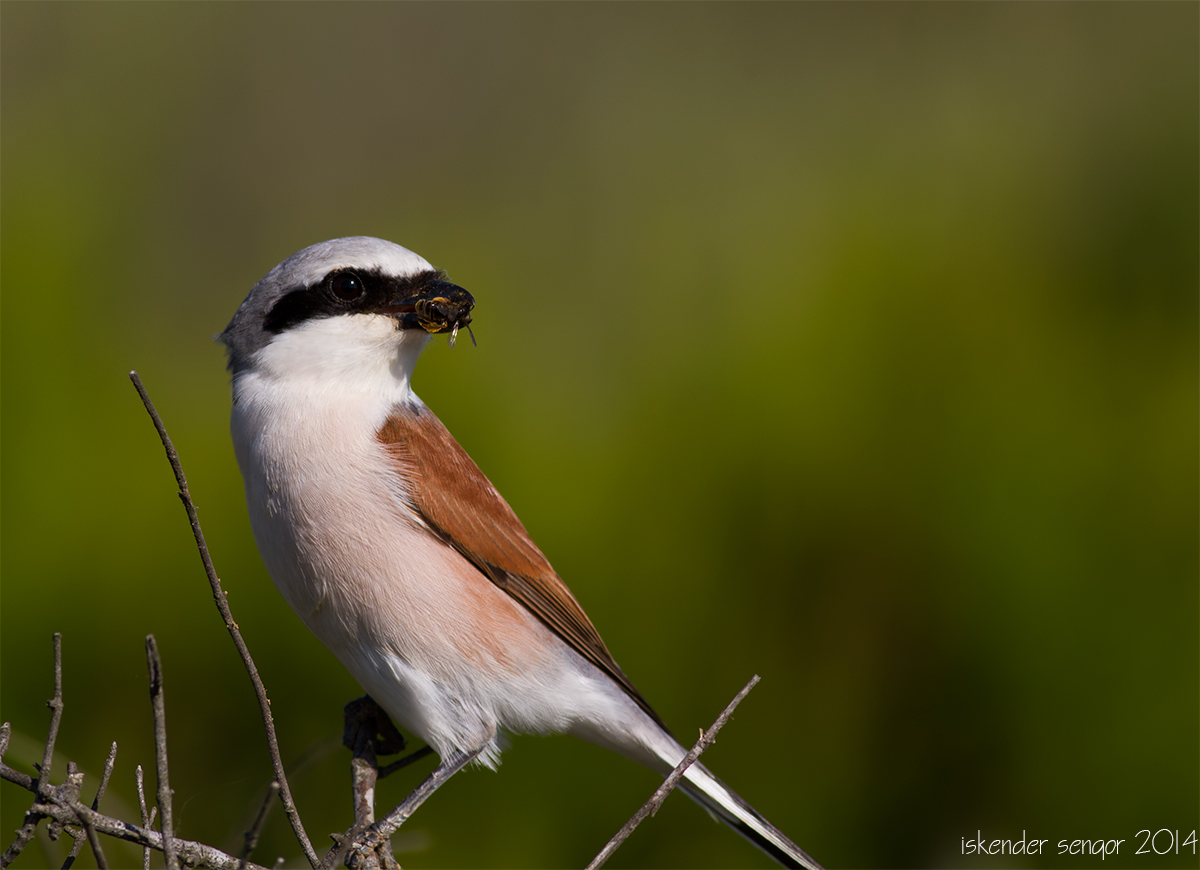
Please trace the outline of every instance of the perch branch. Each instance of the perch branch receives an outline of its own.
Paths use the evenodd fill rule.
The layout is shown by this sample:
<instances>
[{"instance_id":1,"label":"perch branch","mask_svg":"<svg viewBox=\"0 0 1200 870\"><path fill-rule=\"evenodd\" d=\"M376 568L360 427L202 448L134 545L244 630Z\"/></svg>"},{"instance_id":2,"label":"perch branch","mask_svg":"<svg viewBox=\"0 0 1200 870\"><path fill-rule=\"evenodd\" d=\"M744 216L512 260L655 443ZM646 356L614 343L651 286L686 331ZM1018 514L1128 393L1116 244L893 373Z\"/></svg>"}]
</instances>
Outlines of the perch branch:
<instances>
[{"instance_id":1,"label":"perch branch","mask_svg":"<svg viewBox=\"0 0 1200 870\"><path fill-rule=\"evenodd\" d=\"M698 741L646 802L622 827L587 866L587 870L595 870L603 865L646 817L654 815L668 795L677 785L685 772L708 747L714 742L718 732L724 727L735 709L749 692L761 679L755 674L751 679L725 708L710 728L702 733Z\"/></svg>"},{"instance_id":2,"label":"perch branch","mask_svg":"<svg viewBox=\"0 0 1200 870\"><path fill-rule=\"evenodd\" d=\"M372 824L350 844L346 860L347 867L358 868L363 858L373 852L399 829L424 801L457 772L477 757L483 751L484 745L468 753L457 752L442 761L436 769L384 818Z\"/></svg>"},{"instance_id":3,"label":"perch branch","mask_svg":"<svg viewBox=\"0 0 1200 870\"><path fill-rule=\"evenodd\" d=\"M354 822L343 834L333 836L335 844L321 861L321 868L331 868L338 865L357 846L358 840L374 823L376 784L382 773L377 760L377 752L391 754L404 750L405 740L388 716L370 696L363 696L347 704L344 709L345 718L343 744L354 751L351 763L353 792ZM365 852L356 852L357 870L399 870L388 840L384 839ZM403 766L412 762L421 750L395 763ZM399 770L395 764L388 766Z\"/></svg>"},{"instance_id":4,"label":"perch branch","mask_svg":"<svg viewBox=\"0 0 1200 870\"><path fill-rule=\"evenodd\" d=\"M191 498L180 460L166 429L137 372L132 370L130 377L159 435L179 487L179 496L184 505L212 592L214 601L226 627L234 642L253 684L265 730L275 779L280 785L280 797L292 828L311 866L316 868L318 859L303 825L292 797L283 766L267 694L255 664L234 620L204 538L194 503Z\"/></svg>"}]
</instances>

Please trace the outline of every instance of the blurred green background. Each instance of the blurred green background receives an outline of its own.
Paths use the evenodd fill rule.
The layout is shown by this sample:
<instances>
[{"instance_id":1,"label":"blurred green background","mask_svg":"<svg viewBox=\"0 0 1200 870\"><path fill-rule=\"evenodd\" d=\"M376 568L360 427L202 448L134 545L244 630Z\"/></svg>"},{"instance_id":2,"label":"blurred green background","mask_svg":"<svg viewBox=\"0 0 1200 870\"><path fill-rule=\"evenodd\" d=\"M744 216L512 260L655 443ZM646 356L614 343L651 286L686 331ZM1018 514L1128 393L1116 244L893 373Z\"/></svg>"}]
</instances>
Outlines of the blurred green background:
<instances>
[{"instance_id":1,"label":"blurred green background","mask_svg":"<svg viewBox=\"0 0 1200 870\"><path fill-rule=\"evenodd\" d=\"M317 848L351 821L348 754L338 746L342 707L359 689L279 599L256 554L227 432L228 386L221 349L213 341L257 278L299 247L342 234L375 234L413 248L475 294L478 347L434 345L417 370L416 387L505 495L594 619L623 668L681 736L707 724L753 672L764 677L706 759L724 779L827 866L1094 866L1099 860L1055 856L1057 839L1125 839L1115 866L1197 866L1194 855L1133 856L1140 828L1194 830L1200 816L1198 674L1198 6L1194 4L580 5L4 3L0 10L3 446L2 716L17 730L7 761L28 771L48 722L52 631L64 632L66 709L59 754L96 773L112 739L122 747L105 810L135 818L134 764L154 767L143 638L153 631L163 653L178 833L236 852L271 773L251 688L213 607L165 459L125 373L140 370L181 452L219 572L269 691L298 803ZM517 737L499 773L467 772L438 793L395 841L406 867L581 867L654 787L656 776L577 740ZM617 853L610 867L770 866L769 860L679 796ZM1048 837L1048 857L988 861L960 854L977 829L989 837ZM281 812L274 813L256 858L304 864ZM0 831L19 826L27 794L2 784ZM430 768L422 765L383 783L379 802L392 805ZM41 842L16 867L61 861L62 845ZM110 843L113 864L128 867L139 855Z\"/></svg>"}]
</instances>

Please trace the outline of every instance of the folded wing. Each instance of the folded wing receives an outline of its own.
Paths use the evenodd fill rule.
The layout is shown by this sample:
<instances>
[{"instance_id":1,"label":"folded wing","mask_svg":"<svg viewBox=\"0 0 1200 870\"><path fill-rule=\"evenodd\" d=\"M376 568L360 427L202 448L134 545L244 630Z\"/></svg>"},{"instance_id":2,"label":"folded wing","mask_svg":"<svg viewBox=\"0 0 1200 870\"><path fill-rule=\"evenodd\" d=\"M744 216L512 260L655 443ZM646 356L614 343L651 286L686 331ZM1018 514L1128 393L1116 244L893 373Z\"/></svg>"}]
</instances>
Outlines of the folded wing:
<instances>
[{"instance_id":1,"label":"folded wing","mask_svg":"<svg viewBox=\"0 0 1200 870\"><path fill-rule=\"evenodd\" d=\"M618 666L590 620L528 534L522 523L474 462L432 412L423 406L398 406L376 435L405 477L411 505L432 533L472 562L485 577L519 602L582 656L611 677L651 718L666 730L665 725Z\"/></svg>"}]
</instances>

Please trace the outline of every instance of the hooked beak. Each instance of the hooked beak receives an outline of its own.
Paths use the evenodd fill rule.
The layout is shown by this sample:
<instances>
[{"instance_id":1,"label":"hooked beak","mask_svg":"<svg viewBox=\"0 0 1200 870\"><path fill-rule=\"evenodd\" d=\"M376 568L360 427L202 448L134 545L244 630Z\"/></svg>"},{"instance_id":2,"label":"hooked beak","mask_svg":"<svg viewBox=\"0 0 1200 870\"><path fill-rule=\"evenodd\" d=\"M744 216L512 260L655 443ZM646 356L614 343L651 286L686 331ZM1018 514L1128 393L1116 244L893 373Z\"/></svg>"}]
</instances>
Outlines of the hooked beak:
<instances>
[{"instance_id":1,"label":"hooked beak","mask_svg":"<svg viewBox=\"0 0 1200 870\"><path fill-rule=\"evenodd\" d=\"M434 334L449 331L456 333L459 328L467 326L471 321L471 311L476 303L468 291L449 282L437 280L425 285L422 293L393 302L376 309L377 313L395 316L401 328L408 329L420 328Z\"/></svg>"}]
</instances>

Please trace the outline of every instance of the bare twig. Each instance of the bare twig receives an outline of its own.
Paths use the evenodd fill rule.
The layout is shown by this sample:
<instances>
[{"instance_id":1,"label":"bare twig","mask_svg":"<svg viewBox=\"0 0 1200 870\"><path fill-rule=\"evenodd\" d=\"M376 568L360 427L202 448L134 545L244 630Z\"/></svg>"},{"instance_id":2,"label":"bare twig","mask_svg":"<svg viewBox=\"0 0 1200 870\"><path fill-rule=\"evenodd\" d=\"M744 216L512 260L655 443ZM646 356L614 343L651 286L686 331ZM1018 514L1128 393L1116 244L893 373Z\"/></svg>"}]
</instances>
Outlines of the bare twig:
<instances>
[{"instance_id":1,"label":"bare twig","mask_svg":"<svg viewBox=\"0 0 1200 870\"><path fill-rule=\"evenodd\" d=\"M63 709L62 688L62 634L56 632L53 636L54 662L54 695L47 705L51 710L51 719L40 765L35 765L38 771L38 779L26 778L40 799L49 794L52 787L49 779L52 765L54 749L61 721ZM43 816L32 807L25 815L23 825L17 832L17 837L0 857L0 868L6 867L17 858L35 835L39 823ZM6 722L5 749L11 731ZM5 776L8 780L16 782L16 778ZM9 770L5 764L4 770Z\"/></svg>"},{"instance_id":2,"label":"bare twig","mask_svg":"<svg viewBox=\"0 0 1200 870\"><path fill-rule=\"evenodd\" d=\"M118 747L115 741L111 745L110 752L105 763L100 784L91 806L91 810L99 810L99 804L108 785L115 762ZM69 854L61 870L69 870L82 848L83 838L77 838L71 849Z\"/></svg>"},{"instance_id":3,"label":"bare twig","mask_svg":"<svg viewBox=\"0 0 1200 870\"><path fill-rule=\"evenodd\" d=\"M77 801L73 801L71 805L86 833L87 839L95 857L99 870L108 870L107 860L100 844L99 837L94 824L95 812Z\"/></svg>"},{"instance_id":4,"label":"bare twig","mask_svg":"<svg viewBox=\"0 0 1200 870\"><path fill-rule=\"evenodd\" d=\"M717 734L727 722L734 710L749 692L761 679L755 674L751 679L725 708L711 727L701 735L697 742L648 800L626 823L587 866L587 870L595 870L603 865L646 817L655 814L669 793L675 788L687 769L715 740Z\"/></svg>"},{"instance_id":5,"label":"bare twig","mask_svg":"<svg viewBox=\"0 0 1200 870\"><path fill-rule=\"evenodd\" d=\"M186 510L216 605L242 659L254 687L266 733L269 751L275 778L280 784L280 796L295 835L312 867L319 865L317 855L304 828L290 791L280 753L267 694L255 664L235 622L211 559L178 455L156 410L137 372L132 371L130 377L159 434L179 487L179 496Z\"/></svg>"},{"instance_id":6,"label":"bare twig","mask_svg":"<svg viewBox=\"0 0 1200 870\"><path fill-rule=\"evenodd\" d=\"M54 658L54 697L46 703L52 712L50 726L44 749L43 758L41 764L38 768L39 774L39 796L44 788L49 786L54 749L63 711L62 686L62 634L57 632L53 636Z\"/></svg>"},{"instance_id":7,"label":"bare twig","mask_svg":"<svg viewBox=\"0 0 1200 870\"><path fill-rule=\"evenodd\" d=\"M11 736L11 723L5 722L0 728L0 774L3 774L3 778L31 791L36 791L36 781L33 777L10 768L2 764L3 755L6 753Z\"/></svg>"},{"instance_id":8,"label":"bare twig","mask_svg":"<svg viewBox=\"0 0 1200 870\"><path fill-rule=\"evenodd\" d=\"M150 680L150 690L154 720L155 746L157 782L157 798L165 859L168 870L179 870L173 840L173 820L172 797L169 781L164 698L163 693L161 662L153 634L146 637L146 649Z\"/></svg>"},{"instance_id":9,"label":"bare twig","mask_svg":"<svg viewBox=\"0 0 1200 870\"><path fill-rule=\"evenodd\" d=\"M54 843L49 834L49 825L38 825L35 837L41 850L42 855L47 859L46 863L52 864L55 859L51 857L57 854ZM76 840L86 841L86 834L83 829L73 830L69 827L64 826L63 830Z\"/></svg>"},{"instance_id":10,"label":"bare twig","mask_svg":"<svg viewBox=\"0 0 1200 870\"><path fill-rule=\"evenodd\" d=\"M97 832L133 843L146 846L159 851L163 851L163 840L159 832L144 828L93 811L89 816ZM173 842L179 861L184 865L209 867L215 870L238 870L240 860L212 847L192 841L175 838ZM65 824L77 824L79 819L74 809L69 806L62 806L57 803L38 803L32 808L41 815L53 818ZM248 862L244 865L247 870L266 870L259 865Z\"/></svg>"},{"instance_id":11,"label":"bare twig","mask_svg":"<svg viewBox=\"0 0 1200 870\"><path fill-rule=\"evenodd\" d=\"M155 808L148 813L144 790L144 775L142 765L137 765L135 773L138 798L143 827L149 829L153 823L157 808ZM149 870L151 848L147 844L143 848L143 870Z\"/></svg>"},{"instance_id":12,"label":"bare twig","mask_svg":"<svg viewBox=\"0 0 1200 870\"><path fill-rule=\"evenodd\" d=\"M259 865L239 859L207 845L174 837L170 822L171 803L166 761L166 742L161 663L153 636L147 637L147 658L150 671L150 689L155 722L156 754L159 764L159 799L166 821L162 834L151 829L158 808L147 810L141 766L136 769L137 788L143 825L139 826L102 814L98 810L115 766L117 744L112 744L91 808L81 802L80 797L84 775L73 762L68 762L66 781L56 786L51 783L49 773L62 712L62 683L61 638L55 635L55 698L49 705L52 710L52 722L38 778L12 769L1 760L11 737L11 726L7 723L0 725L0 779L19 785L35 796L16 839L0 858L0 867L7 867L38 834L53 839L65 832L79 843L86 838L91 845L98 867L107 868L107 860L99 840L100 833L140 845L144 848L144 868L149 866L149 850L163 851L169 866L206 867L216 870L267 870ZM79 850L73 849L66 866L71 865ZM256 824L254 834L261 830L263 813ZM43 830L39 822L48 819L48 826Z\"/></svg>"},{"instance_id":13,"label":"bare twig","mask_svg":"<svg viewBox=\"0 0 1200 870\"><path fill-rule=\"evenodd\" d=\"M118 744L114 741L111 746L110 751L105 763L100 784L91 806L92 810L98 810L100 802L106 790L111 777L118 749Z\"/></svg>"},{"instance_id":14,"label":"bare twig","mask_svg":"<svg viewBox=\"0 0 1200 870\"><path fill-rule=\"evenodd\" d=\"M15 770L0 762L0 777L30 791L36 792L37 784L37 780L29 775Z\"/></svg>"},{"instance_id":15,"label":"bare twig","mask_svg":"<svg viewBox=\"0 0 1200 870\"><path fill-rule=\"evenodd\" d=\"M70 782L57 787L48 786L45 800L38 793L37 780L28 777L22 786L37 796L27 815L50 819L60 826L83 824L84 820L91 824L96 832L155 850L164 851L163 835L147 826L137 826L92 810L77 801L77 786ZM189 867L208 867L214 870L267 870L259 865L248 862L241 864L238 859L212 847L196 842L174 838L173 845L180 863ZM0 762L0 778L18 784L22 775ZM148 818L153 822L154 812L152 808Z\"/></svg>"},{"instance_id":16,"label":"bare twig","mask_svg":"<svg viewBox=\"0 0 1200 870\"><path fill-rule=\"evenodd\" d=\"M251 854L256 847L271 806L280 789L279 781L272 781L268 787L267 793L259 812L251 828L246 831L244 848L240 858L239 868L244 867Z\"/></svg>"},{"instance_id":17,"label":"bare twig","mask_svg":"<svg viewBox=\"0 0 1200 870\"><path fill-rule=\"evenodd\" d=\"M25 815L23 825L17 832L17 837L0 858L0 868L6 868L18 857L25 847L34 837L39 823L43 815L35 812L32 807Z\"/></svg>"}]
</instances>

